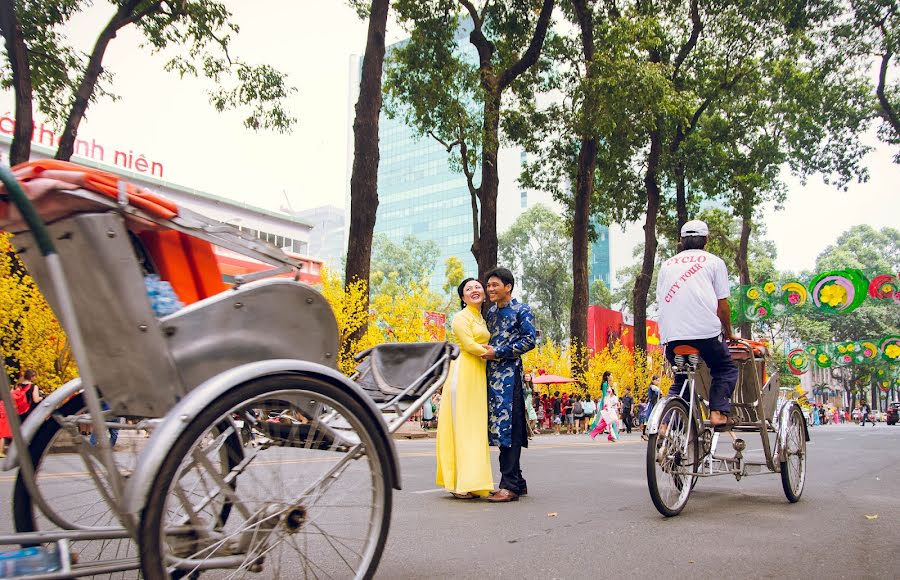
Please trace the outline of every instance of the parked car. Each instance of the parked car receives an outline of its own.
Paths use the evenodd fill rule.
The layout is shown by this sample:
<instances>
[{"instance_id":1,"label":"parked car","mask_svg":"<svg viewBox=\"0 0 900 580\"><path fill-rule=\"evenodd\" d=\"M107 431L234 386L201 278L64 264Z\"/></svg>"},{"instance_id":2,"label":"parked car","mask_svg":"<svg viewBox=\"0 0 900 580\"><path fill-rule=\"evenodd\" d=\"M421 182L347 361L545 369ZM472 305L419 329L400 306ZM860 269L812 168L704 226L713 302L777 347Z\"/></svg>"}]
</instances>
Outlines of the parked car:
<instances>
[{"instance_id":1,"label":"parked car","mask_svg":"<svg viewBox=\"0 0 900 580\"><path fill-rule=\"evenodd\" d=\"M888 425L894 425L898 423L898 415L900 415L900 402L893 402L888 405L886 413L886 421Z\"/></svg>"}]
</instances>

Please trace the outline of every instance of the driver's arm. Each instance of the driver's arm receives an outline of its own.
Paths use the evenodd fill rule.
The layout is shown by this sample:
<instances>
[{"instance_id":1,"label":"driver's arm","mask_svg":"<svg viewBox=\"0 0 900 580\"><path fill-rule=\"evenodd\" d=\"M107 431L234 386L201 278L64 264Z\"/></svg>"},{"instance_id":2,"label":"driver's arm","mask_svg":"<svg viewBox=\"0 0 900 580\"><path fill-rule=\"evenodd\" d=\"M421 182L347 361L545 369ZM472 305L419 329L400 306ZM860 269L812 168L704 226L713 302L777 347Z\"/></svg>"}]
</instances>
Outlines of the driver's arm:
<instances>
[{"instance_id":1,"label":"driver's arm","mask_svg":"<svg viewBox=\"0 0 900 580\"><path fill-rule=\"evenodd\" d=\"M735 338L733 332L731 321L731 311L729 303L726 298L718 299L717 308L717 315L720 320L726 339L731 340Z\"/></svg>"}]
</instances>

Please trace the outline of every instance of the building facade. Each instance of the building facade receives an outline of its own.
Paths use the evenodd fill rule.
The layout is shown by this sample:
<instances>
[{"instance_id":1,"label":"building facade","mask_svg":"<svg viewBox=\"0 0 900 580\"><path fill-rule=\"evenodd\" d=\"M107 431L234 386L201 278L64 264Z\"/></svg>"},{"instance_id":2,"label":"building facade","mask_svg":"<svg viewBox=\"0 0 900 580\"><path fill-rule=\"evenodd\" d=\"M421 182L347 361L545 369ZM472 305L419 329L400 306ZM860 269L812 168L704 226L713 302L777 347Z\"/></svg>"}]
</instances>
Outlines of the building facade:
<instances>
[{"instance_id":1,"label":"building facade","mask_svg":"<svg viewBox=\"0 0 900 580\"><path fill-rule=\"evenodd\" d=\"M305 266L300 279L313 285L321 282L321 260L309 256L312 225L303 220L293 216L270 211L169 182L149 174L129 170L119 166L106 164L84 156L73 155L72 162L118 175L137 185L166 197L180 206L221 222L232 225L258 239L266 241L301 260ZM220 268L226 281L230 281L235 275L257 271L268 267L260 263L216 247ZM32 145L32 160L53 158L56 149L35 141ZM11 137L0 133L0 163L8 166Z\"/></svg>"},{"instance_id":2,"label":"building facade","mask_svg":"<svg viewBox=\"0 0 900 580\"><path fill-rule=\"evenodd\" d=\"M611 288L610 250L609 227L595 222L593 225L597 235L595 240L591 243L590 250L589 279L589 285L593 285L596 280L602 280L607 288Z\"/></svg>"},{"instance_id":3,"label":"building facade","mask_svg":"<svg viewBox=\"0 0 900 580\"><path fill-rule=\"evenodd\" d=\"M308 254L320 260L329 268L333 270L342 270L346 254L345 213L343 209L332 205L326 205L299 211L287 211L292 215L302 221L311 225L312 229L309 236L309 243Z\"/></svg>"}]
</instances>

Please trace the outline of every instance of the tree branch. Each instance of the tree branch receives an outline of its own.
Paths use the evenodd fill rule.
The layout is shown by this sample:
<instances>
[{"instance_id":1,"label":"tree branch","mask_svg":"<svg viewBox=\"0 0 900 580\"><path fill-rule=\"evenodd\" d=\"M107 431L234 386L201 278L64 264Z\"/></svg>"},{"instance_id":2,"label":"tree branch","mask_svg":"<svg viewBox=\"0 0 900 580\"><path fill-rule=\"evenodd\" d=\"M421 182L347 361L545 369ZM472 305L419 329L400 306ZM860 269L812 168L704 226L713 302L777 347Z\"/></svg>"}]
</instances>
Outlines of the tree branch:
<instances>
[{"instance_id":1,"label":"tree branch","mask_svg":"<svg viewBox=\"0 0 900 580\"><path fill-rule=\"evenodd\" d=\"M552 14L555 0L544 0L542 7L536 26L535 31L528 48L519 60L514 63L500 75L500 86L501 90L506 87L518 77L536 63L539 55L542 49Z\"/></svg>"},{"instance_id":2,"label":"tree branch","mask_svg":"<svg viewBox=\"0 0 900 580\"><path fill-rule=\"evenodd\" d=\"M128 25L139 21L145 17L159 10L163 4L161 0L150 5L142 11L123 18L116 23L115 30L118 30ZM140 0L132 0L118 12L124 16L131 13L137 6L140 2Z\"/></svg>"},{"instance_id":3,"label":"tree branch","mask_svg":"<svg viewBox=\"0 0 900 580\"><path fill-rule=\"evenodd\" d=\"M696 46L698 39L703 27L699 12L698 0L691 0L690 5L690 16L692 23L692 27L690 35L685 44L681 47L675 60L672 76L673 81L678 87L681 67L692 49Z\"/></svg>"},{"instance_id":4,"label":"tree branch","mask_svg":"<svg viewBox=\"0 0 900 580\"><path fill-rule=\"evenodd\" d=\"M900 138L900 119L886 96L886 79L888 67L893 54L889 49L882 57L879 73L879 78L876 93L880 107L883 112L883 117L889 122L893 129L895 134Z\"/></svg>"}]
</instances>

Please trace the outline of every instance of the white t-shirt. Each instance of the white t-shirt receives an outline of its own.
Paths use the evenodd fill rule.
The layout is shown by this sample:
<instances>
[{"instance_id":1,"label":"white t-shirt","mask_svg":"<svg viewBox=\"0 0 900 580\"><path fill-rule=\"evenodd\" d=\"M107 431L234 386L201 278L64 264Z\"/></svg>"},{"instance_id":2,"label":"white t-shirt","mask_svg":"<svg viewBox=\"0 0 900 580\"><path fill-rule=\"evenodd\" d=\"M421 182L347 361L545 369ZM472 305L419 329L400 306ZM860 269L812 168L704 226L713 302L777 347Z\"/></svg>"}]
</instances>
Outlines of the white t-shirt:
<instances>
[{"instance_id":1,"label":"white t-shirt","mask_svg":"<svg viewBox=\"0 0 900 580\"><path fill-rule=\"evenodd\" d=\"M686 250L664 262L658 275L657 298L659 318L660 339L662 343L678 340L704 339L718 336L722 331L722 325L717 315L718 300L729 297L730 291L727 268L723 260L716 256L703 250Z\"/></svg>"}]
</instances>

